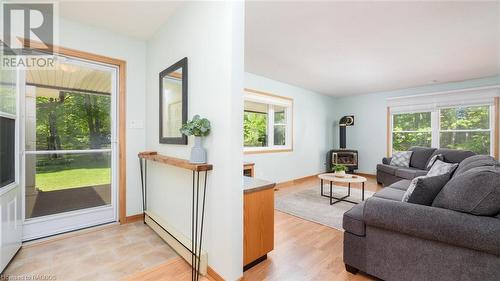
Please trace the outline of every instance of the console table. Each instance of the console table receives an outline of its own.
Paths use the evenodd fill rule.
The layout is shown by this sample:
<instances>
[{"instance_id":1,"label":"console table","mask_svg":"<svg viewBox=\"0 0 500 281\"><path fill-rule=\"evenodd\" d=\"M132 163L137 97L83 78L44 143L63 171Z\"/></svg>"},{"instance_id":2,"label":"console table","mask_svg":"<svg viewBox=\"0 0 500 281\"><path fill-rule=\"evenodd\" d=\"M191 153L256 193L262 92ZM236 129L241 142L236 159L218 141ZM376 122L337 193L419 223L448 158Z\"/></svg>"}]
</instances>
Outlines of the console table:
<instances>
[{"instance_id":1,"label":"console table","mask_svg":"<svg viewBox=\"0 0 500 281\"><path fill-rule=\"evenodd\" d=\"M199 280L200 262L200 256L202 249L202 242L204 219L206 191L207 185L207 175L214 167L210 164L193 164L186 160L168 156L160 155L155 151L145 151L138 154L140 165L140 169L143 212L146 213L147 207L147 160L152 161L185 169L192 170L192 202L191 225L191 240L192 238L190 248L179 240L162 227L167 232L178 242L188 249L191 254L192 280L195 281ZM204 179L202 183L203 185L203 193L200 207L200 172L202 172ZM201 208L201 218L199 218L199 208Z\"/></svg>"}]
</instances>

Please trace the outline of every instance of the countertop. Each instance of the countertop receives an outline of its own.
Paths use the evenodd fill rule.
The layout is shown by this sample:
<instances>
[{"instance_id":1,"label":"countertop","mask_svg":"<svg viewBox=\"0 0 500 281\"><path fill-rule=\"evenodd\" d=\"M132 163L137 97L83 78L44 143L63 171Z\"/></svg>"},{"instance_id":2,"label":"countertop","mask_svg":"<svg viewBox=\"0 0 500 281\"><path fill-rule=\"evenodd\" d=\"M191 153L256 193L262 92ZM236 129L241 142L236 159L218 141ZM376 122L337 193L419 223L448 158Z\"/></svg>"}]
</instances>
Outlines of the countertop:
<instances>
[{"instance_id":1,"label":"countertop","mask_svg":"<svg viewBox=\"0 0 500 281\"><path fill-rule=\"evenodd\" d=\"M244 193L249 193L267 189L274 188L275 184L275 183L268 181L255 178L251 177L244 176Z\"/></svg>"}]
</instances>

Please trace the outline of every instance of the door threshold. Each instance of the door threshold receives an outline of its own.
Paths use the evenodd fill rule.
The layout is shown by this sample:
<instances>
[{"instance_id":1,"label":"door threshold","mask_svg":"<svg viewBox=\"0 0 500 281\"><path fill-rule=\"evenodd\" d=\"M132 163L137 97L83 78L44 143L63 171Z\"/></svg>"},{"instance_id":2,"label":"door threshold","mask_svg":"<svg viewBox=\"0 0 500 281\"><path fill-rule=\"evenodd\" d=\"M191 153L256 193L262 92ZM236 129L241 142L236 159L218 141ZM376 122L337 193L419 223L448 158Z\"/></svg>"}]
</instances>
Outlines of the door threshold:
<instances>
[{"instance_id":1,"label":"door threshold","mask_svg":"<svg viewBox=\"0 0 500 281\"><path fill-rule=\"evenodd\" d=\"M53 242L90 233L103 230L120 225L120 222L111 222L98 225L82 228L77 230L73 230L65 232L31 240L23 241L22 247L30 247Z\"/></svg>"}]
</instances>

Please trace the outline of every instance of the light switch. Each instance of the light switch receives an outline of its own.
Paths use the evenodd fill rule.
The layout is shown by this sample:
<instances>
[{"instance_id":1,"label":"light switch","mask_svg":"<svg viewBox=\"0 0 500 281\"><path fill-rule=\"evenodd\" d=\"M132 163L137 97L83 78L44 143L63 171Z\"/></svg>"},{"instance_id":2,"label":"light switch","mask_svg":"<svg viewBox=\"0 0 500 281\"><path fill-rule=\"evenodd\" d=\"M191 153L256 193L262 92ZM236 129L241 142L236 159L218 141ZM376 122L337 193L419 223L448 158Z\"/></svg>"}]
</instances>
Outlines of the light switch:
<instances>
[{"instance_id":1,"label":"light switch","mask_svg":"<svg viewBox=\"0 0 500 281\"><path fill-rule=\"evenodd\" d=\"M143 120L131 120L129 123L129 128L134 129L142 129L144 128L144 124Z\"/></svg>"}]
</instances>

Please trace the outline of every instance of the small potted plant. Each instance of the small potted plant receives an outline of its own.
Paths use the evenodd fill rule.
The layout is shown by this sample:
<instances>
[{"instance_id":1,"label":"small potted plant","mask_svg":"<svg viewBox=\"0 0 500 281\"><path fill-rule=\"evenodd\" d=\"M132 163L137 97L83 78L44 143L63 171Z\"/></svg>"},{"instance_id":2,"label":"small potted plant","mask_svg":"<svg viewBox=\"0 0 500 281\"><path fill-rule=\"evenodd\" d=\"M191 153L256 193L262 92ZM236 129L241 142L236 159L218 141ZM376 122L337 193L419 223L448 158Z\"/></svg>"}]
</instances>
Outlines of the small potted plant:
<instances>
[{"instance_id":1,"label":"small potted plant","mask_svg":"<svg viewBox=\"0 0 500 281\"><path fill-rule=\"evenodd\" d=\"M334 175L340 177L345 177L347 169L347 166L340 164L336 164L333 169L334 171Z\"/></svg>"},{"instance_id":2,"label":"small potted plant","mask_svg":"<svg viewBox=\"0 0 500 281\"><path fill-rule=\"evenodd\" d=\"M211 128L210 122L207 118L202 118L201 119L199 115L195 115L192 120L190 120L183 124L180 130L181 133L187 136L193 135L195 138L195 142L192 148L190 158L190 162L196 164L202 164L207 162L207 157L206 150L202 146L202 137L205 137L209 135Z\"/></svg>"}]
</instances>

